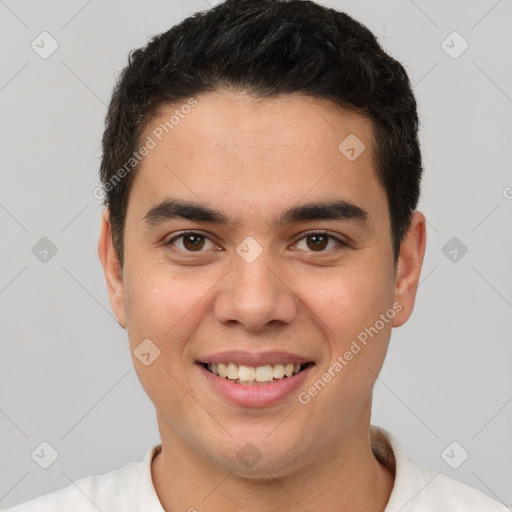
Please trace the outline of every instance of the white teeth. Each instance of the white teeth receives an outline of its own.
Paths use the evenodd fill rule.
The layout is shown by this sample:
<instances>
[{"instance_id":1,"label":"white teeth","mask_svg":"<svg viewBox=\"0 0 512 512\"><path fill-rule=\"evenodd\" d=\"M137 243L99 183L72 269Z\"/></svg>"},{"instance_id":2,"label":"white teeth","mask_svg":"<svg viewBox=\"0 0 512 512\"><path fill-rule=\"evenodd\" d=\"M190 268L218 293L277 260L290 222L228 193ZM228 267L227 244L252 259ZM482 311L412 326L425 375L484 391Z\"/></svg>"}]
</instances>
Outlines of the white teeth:
<instances>
[{"instance_id":1,"label":"white teeth","mask_svg":"<svg viewBox=\"0 0 512 512\"><path fill-rule=\"evenodd\" d=\"M256 371L254 367L244 366L245 365L240 365L238 371L238 378L242 381L248 382L256 380L255 379L255 375Z\"/></svg>"},{"instance_id":2,"label":"white teeth","mask_svg":"<svg viewBox=\"0 0 512 512\"><path fill-rule=\"evenodd\" d=\"M218 373L220 377L226 378L227 376L227 365L223 363L218 363Z\"/></svg>"},{"instance_id":3,"label":"white teeth","mask_svg":"<svg viewBox=\"0 0 512 512\"><path fill-rule=\"evenodd\" d=\"M227 366L227 378L231 380L235 380L239 378L239 370L238 366L230 362Z\"/></svg>"},{"instance_id":4,"label":"white teeth","mask_svg":"<svg viewBox=\"0 0 512 512\"><path fill-rule=\"evenodd\" d=\"M287 377L291 377L293 374L294 368L294 364L286 364L284 367L284 372Z\"/></svg>"},{"instance_id":5,"label":"white teeth","mask_svg":"<svg viewBox=\"0 0 512 512\"><path fill-rule=\"evenodd\" d=\"M266 365L256 367L241 365L237 365L233 363L210 363L206 366L212 373L244 385L267 384L273 380L278 380L285 377L290 377L300 372L301 368L301 364L296 364L290 363L286 364Z\"/></svg>"},{"instance_id":6,"label":"white teeth","mask_svg":"<svg viewBox=\"0 0 512 512\"><path fill-rule=\"evenodd\" d=\"M256 381L261 382L267 382L272 380L274 375L273 369L271 365L267 365L263 366L257 367L255 373L255 377Z\"/></svg>"},{"instance_id":7,"label":"white teeth","mask_svg":"<svg viewBox=\"0 0 512 512\"><path fill-rule=\"evenodd\" d=\"M274 378L279 379L283 378L284 376L284 365L282 364L278 364L273 366L274 376Z\"/></svg>"}]
</instances>

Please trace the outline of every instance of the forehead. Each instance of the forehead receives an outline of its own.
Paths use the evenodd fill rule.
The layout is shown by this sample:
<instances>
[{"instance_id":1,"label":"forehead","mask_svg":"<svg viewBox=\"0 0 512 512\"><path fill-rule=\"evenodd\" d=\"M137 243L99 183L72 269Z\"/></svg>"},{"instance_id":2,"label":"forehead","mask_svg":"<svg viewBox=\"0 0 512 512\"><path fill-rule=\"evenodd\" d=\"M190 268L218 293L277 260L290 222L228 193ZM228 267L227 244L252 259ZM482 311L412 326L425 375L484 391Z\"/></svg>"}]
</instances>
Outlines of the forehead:
<instances>
[{"instance_id":1,"label":"forehead","mask_svg":"<svg viewBox=\"0 0 512 512\"><path fill-rule=\"evenodd\" d=\"M370 120L363 115L344 109L331 101L298 94L285 94L274 97L257 98L246 93L222 90L174 103L160 105L147 122L143 135L152 135L158 142L179 144L183 151L194 147L194 156L202 156L197 151L199 143L202 150L212 152L218 157L220 152L227 158L242 151L246 154L252 152L261 156L266 153L273 160L280 152L291 158L289 152L301 148L305 151L313 150L317 157L333 158L339 156L340 137L352 134L364 140L368 157L373 151L373 134Z\"/></svg>"},{"instance_id":2,"label":"forehead","mask_svg":"<svg viewBox=\"0 0 512 512\"><path fill-rule=\"evenodd\" d=\"M172 104L162 104L148 121L141 137L142 143L151 139L153 147L143 159L134 180L131 193L140 195L139 200L155 203L170 194L202 201L224 209L243 207L248 213L251 208L272 210L301 200L336 199L348 196L352 199L376 200L375 195L385 196L375 173L374 143L371 122L366 117L343 109L330 101L299 95L285 95L269 98L256 98L243 93L217 91Z\"/></svg>"}]
</instances>

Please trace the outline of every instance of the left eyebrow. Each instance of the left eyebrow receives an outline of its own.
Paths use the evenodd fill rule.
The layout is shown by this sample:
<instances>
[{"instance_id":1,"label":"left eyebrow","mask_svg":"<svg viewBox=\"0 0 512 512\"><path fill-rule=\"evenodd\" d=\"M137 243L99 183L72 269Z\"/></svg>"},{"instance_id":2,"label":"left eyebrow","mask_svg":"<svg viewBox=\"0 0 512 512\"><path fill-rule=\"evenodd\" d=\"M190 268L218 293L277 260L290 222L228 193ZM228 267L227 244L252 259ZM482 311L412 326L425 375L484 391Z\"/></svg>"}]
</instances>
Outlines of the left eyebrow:
<instances>
[{"instance_id":1,"label":"left eyebrow","mask_svg":"<svg viewBox=\"0 0 512 512\"><path fill-rule=\"evenodd\" d=\"M314 203L308 203L291 208L280 215L272 225L272 229L276 229L284 225L307 221L326 220L345 220L356 221L360 223L368 223L368 213L360 207L344 200L333 201ZM193 221L215 223L224 225L237 224L224 213L199 203L177 199L169 199L160 203L149 210L143 219L150 227L173 219L182 218Z\"/></svg>"},{"instance_id":2,"label":"left eyebrow","mask_svg":"<svg viewBox=\"0 0 512 512\"><path fill-rule=\"evenodd\" d=\"M275 229L284 225L304 221L329 220L352 220L361 223L367 223L368 217L368 213L360 207L344 200L315 203L309 203L291 208L282 214L273 225L271 229Z\"/></svg>"}]
</instances>

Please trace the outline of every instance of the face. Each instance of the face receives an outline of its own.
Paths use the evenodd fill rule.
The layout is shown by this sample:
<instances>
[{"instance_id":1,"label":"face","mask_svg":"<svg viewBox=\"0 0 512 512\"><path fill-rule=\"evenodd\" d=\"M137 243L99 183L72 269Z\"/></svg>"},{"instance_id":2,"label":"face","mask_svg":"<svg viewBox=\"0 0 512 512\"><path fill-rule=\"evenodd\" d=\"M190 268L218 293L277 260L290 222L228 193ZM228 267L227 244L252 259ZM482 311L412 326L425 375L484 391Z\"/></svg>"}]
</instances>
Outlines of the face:
<instances>
[{"instance_id":1,"label":"face","mask_svg":"<svg viewBox=\"0 0 512 512\"><path fill-rule=\"evenodd\" d=\"M424 249L424 219L417 213L408 239L404 242L398 267L393 258L390 222L386 195L377 178L371 125L368 120L325 101L290 95L260 101L243 94L218 92L197 97L194 108L180 110L180 105L165 106L148 124L142 142L149 136L157 143L143 159L130 192L125 229L123 278L112 247L107 215L104 219L99 252L105 269L112 307L128 333L135 369L156 410L162 438L177 440L193 452L236 473L257 476L272 468L274 475L285 474L329 455L341 440L359 437L369 423L372 387L384 361L392 327L405 322L411 312ZM182 114L168 134L159 127L178 109ZM250 460L260 459L253 469Z\"/></svg>"}]
</instances>

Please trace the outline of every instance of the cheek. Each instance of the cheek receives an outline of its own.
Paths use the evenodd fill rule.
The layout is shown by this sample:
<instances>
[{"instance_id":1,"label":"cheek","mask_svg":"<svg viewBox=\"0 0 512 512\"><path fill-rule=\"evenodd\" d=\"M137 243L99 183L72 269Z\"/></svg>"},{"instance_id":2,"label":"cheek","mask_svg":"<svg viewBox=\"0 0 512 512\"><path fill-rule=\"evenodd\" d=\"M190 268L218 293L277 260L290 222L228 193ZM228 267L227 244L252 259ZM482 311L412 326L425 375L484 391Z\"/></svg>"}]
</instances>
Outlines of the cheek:
<instances>
[{"instance_id":1,"label":"cheek","mask_svg":"<svg viewBox=\"0 0 512 512\"><path fill-rule=\"evenodd\" d=\"M338 425L348 421L350 417L355 417L370 397L377 376L385 359L395 310L393 308L393 281L391 275L383 273L382 271L352 272L340 272L317 287L309 286L309 297L308 308L316 312L321 321L316 323L323 329L328 356L317 369L316 379L311 387L303 390L302 400L309 400L310 414L328 417L333 420L332 425ZM338 435L337 427L333 427L332 436Z\"/></svg>"},{"instance_id":2,"label":"cheek","mask_svg":"<svg viewBox=\"0 0 512 512\"><path fill-rule=\"evenodd\" d=\"M338 270L330 275L315 276L311 274L304 276L299 287L304 304L320 320L319 325L324 327L325 334L327 338L333 339L333 345L341 350L349 340L356 336L366 328L374 324L393 304L394 290L394 281L388 269L387 273L373 265L360 270Z\"/></svg>"},{"instance_id":3,"label":"cheek","mask_svg":"<svg viewBox=\"0 0 512 512\"><path fill-rule=\"evenodd\" d=\"M187 410L194 410L194 403L189 394L185 392L183 386L187 381L191 362L184 357L187 344L205 317L209 290L214 286L205 275L198 279L172 274L162 266L148 264L145 268L141 261L139 273L132 268L125 273L126 304L128 324L127 328L134 368L143 387L158 411L164 411L170 418L174 418L170 423L176 422L176 418L183 418ZM144 352L156 351L159 355L147 367L136 355L142 351L136 349L148 338L157 348L151 347ZM143 272L144 268L152 270ZM174 427L179 427L179 421Z\"/></svg>"},{"instance_id":4,"label":"cheek","mask_svg":"<svg viewBox=\"0 0 512 512\"><path fill-rule=\"evenodd\" d=\"M205 272L192 279L190 275L181 275L162 265L146 265L140 264L140 271L127 272L125 276L126 280L126 303L128 327L128 332L131 344L146 338L153 340L162 350L175 352L181 350L187 339L200 322L215 282L214 276L209 275Z\"/></svg>"},{"instance_id":5,"label":"cheek","mask_svg":"<svg viewBox=\"0 0 512 512\"><path fill-rule=\"evenodd\" d=\"M393 307L394 291L392 274L375 264L358 270L339 272L331 278L323 280L321 286L309 286L310 308L315 310L320 319L326 343L328 356L318 370L318 378L328 380L328 387L316 406L321 407L328 404L337 404L328 414L348 414L350 410L355 410L369 394L385 359L395 311Z\"/></svg>"}]
</instances>

